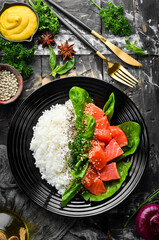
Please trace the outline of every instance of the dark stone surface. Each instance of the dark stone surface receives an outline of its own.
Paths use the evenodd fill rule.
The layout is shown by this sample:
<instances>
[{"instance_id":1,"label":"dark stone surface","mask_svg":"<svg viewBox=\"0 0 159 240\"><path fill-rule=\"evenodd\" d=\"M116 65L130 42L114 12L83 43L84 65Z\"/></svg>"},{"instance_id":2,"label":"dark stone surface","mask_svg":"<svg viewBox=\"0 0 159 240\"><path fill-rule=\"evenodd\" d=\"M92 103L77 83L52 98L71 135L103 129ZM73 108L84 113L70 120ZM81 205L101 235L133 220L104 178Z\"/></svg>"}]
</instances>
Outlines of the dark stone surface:
<instances>
[{"instance_id":1,"label":"dark stone surface","mask_svg":"<svg viewBox=\"0 0 159 240\"><path fill-rule=\"evenodd\" d=\"M49 50L38 45L35 58L31 64L34 69L34 74L29 78L24 78L24 89L19 99L15 102L6 106L0 106L0 206L17 212L28 224L30 235L30 239L37 240L45 239L50 240L54 239L73 240L85 239L92 240L104 240L108 239L117 240L128 240L132 239L136 240L141 239L138 235L135 229L134 220L129 224L127 228L122 227L129 216L143 201L152 191L158 188L159 176L159 133L158 129L159 115L159 48L159 36L158 32L159 22L159 2L156 0L147 1L143 0L134 1L114 0L112 2L117 5L121 3L124 7L126 15L129 19L133 27L134 32L130 38L133 42L136 38L138 46L143 48L149 52L149 56L139 57L131 52L132 56L140 61L144 65L141 68L133 67L122 62L94 37L82 30L82 34L88 38L96 47L112 61L118 61L132 73L139 81L138 85L132 89L114 81L107 75L107 66L70 32L65 28L61 24L60 33L54 38L59 46L68 39L70 43L75 43L74 49L78 52L75 55L76 62L75 66L66 76L73 76L80 75L89 76L101 79L110 83L124 92L132 99L139 109L142 114L148 129L150 144L150 158L146 169L141 181L135 190L125 201L115 208L103 215L91 218L75 220L55 215L44 210L35 204L21 192L14 180L13 176L10 170L8 162L6 144L7 146L7 135L11 120L18 106L34 91L42 85L42 78L49 75L51 70L49 64ZM98 9L94 6L90 0L56 0L60 5L64 7L74 15L108 39L124 50L128 52L124 47L125 43L125 37L121 37L113 36L110 32L106 32L98 13ZM57 56L57 64L63 61L61 56ZM59 49L55 45L54 49L57 55ZM37 35L34 40L35 45L38 38ZM56 80L51 77L48 77L53 81ZM0 0L0 7L3 1L4 0ZM97 0L98 5L102 3ZM102 2L104 8L106 4ZM58 78L64 76L56 76Z\"/></svg>"}]
</instances>

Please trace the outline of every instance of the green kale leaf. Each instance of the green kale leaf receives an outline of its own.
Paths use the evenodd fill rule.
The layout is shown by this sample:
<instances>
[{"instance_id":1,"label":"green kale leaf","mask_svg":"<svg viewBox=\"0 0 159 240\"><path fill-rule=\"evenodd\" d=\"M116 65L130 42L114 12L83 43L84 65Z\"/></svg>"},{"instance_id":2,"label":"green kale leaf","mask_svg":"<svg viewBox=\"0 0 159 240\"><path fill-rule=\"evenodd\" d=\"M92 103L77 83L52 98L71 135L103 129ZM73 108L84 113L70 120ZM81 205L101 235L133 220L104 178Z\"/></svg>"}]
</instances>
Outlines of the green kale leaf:
<instances>
[{"instance_id":1,"label":"green kale leaf","mask_svg":"<svg viewBox=\"0 0 159 240\"><path fill-rule=\"evenodd\" d=\"M35 3L37 4L32 4L34 3L30 0L29 1L30 5L34 8L37 13L39 17L39 30L48 29L53 33L56 34L59 32L59 21L53 10L50 9L49 5L45 4L47 3L42 3L42 0L35 0Z\"/></svg>"}]
</instances>

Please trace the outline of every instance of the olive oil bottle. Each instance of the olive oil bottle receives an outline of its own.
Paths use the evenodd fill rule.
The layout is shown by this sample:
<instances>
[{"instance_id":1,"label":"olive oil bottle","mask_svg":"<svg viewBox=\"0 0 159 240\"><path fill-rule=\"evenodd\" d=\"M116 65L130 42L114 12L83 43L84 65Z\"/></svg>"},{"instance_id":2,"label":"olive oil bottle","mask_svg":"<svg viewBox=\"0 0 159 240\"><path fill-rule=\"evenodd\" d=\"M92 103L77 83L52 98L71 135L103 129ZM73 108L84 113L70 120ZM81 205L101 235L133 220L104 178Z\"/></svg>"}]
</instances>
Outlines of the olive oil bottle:
<instances>
[{"instance_id":1,"label":"olive oil bottle","mask_svg":"<svg viewBox=\"0 0 159 240\"><path fill-rule=\"evenodd\" d=\"M0 209L0 240L29 240L29 234L27 226L25 222L15 213L9 210L4 210Z\"/></svg>"}]
</instances>

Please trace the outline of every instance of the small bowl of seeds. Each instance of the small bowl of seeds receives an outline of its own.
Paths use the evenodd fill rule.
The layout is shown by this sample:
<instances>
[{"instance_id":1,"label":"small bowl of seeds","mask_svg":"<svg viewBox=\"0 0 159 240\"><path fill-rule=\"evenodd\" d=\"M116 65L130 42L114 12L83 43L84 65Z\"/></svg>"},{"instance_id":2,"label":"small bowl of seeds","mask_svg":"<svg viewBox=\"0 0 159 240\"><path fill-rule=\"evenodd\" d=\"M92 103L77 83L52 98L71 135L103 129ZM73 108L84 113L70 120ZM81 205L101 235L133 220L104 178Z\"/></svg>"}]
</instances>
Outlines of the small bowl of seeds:
<instances>
[{"instance_id":1,"label":"small bowl of seeds","mask_svg":"<svg viewBox=\"0 0 159 240\"><path fill-rule=\"evenodd\" d=\"M13 67L7 64L0 64L0 104L8 104L14 102L20 95L22 91L23 87L23 79L20 73Z\"/></svg>"}]
</instances>

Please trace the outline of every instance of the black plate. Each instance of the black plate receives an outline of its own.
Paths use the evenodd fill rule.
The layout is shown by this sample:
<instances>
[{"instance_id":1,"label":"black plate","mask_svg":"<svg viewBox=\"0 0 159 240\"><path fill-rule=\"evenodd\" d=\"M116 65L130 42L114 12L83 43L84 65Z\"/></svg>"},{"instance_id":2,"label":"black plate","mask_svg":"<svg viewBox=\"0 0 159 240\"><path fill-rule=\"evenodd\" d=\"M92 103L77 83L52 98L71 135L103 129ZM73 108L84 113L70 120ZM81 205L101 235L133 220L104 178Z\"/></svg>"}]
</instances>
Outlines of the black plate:
<instances>
[{"instance_id":1,"label":"black plate","mask_svg":"<svg viewBox=\"0 0 159 240\"><path fill-rule=\"evenodd\" d=\"M50 83L40 88L30 95L21 105L15 114L11 123L8 135L8 145L7 143L9 160L11 169L17 183L27 196L40 206L50 211L61 215L73 217L84 217L99 214L109 210L121 203L132 192L139 182L145 169L148 158L148 152L149 146L148 135L144 121L139 111L133 102L123 93L114 87L107 83L98 79L83 77L72 77L68 78L64 78ZM44 110L49 109L51 105L55 105L57 103L63 103L69 99L69 89L74 86L78 86L83 88L88 91L91 96L99 107L103 107L110 93L114 92L116 99L116 109L112 121L112 125L120 124L120 123L128 121L134 121L139 123L142 128L141 141L136 153L127 159L133 163L126 180L121 189L114 195L110 198L99 202L86 202L80 195L75 197L65 208L61 208L61 196L57 193L56 189L52 187L44 180L42 180L39 171L34 164L34 159L29 148L33 132L32 128L36 125L38 119Z\"/></svg>"}]
</instances>

